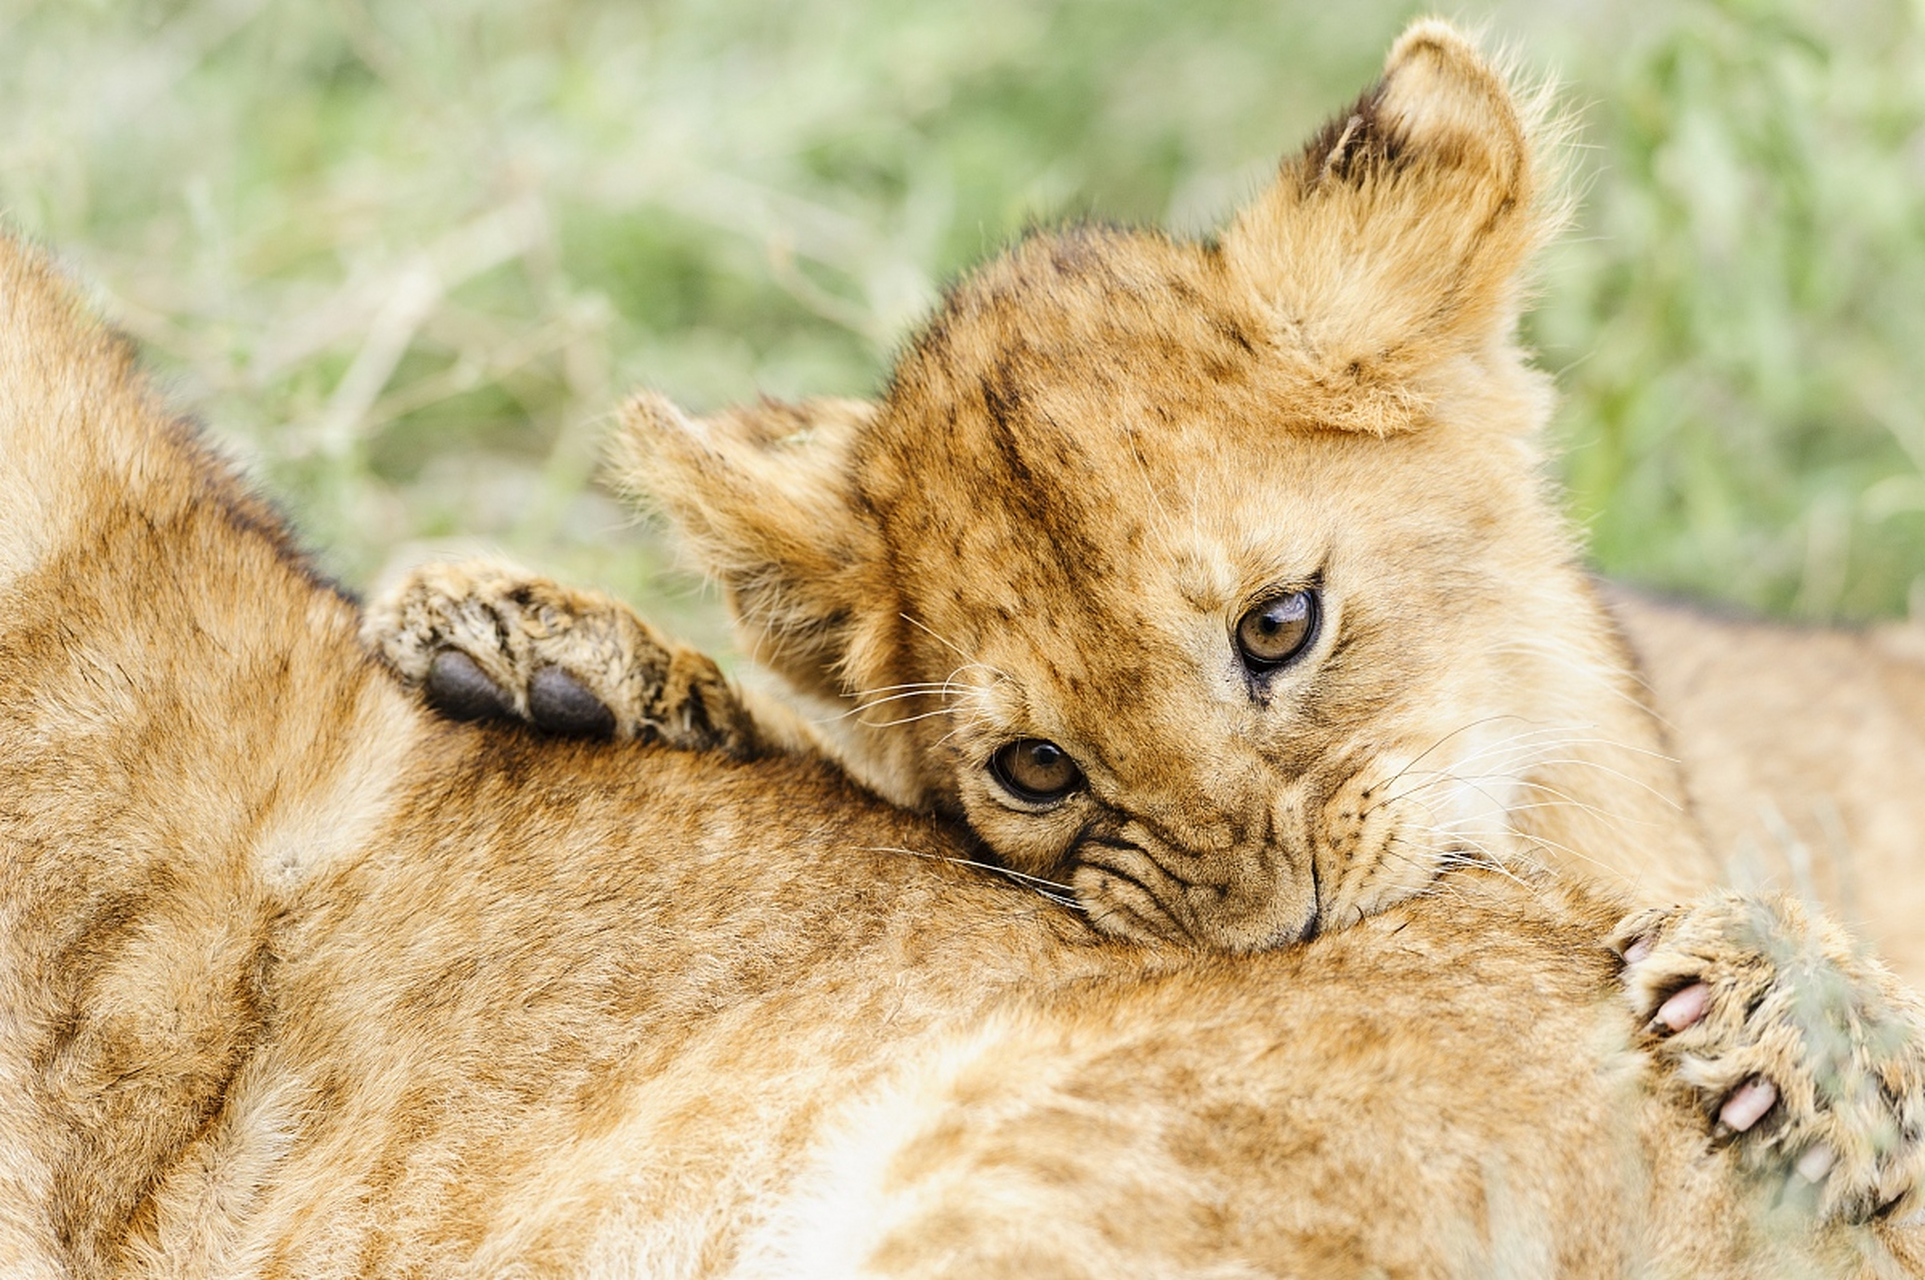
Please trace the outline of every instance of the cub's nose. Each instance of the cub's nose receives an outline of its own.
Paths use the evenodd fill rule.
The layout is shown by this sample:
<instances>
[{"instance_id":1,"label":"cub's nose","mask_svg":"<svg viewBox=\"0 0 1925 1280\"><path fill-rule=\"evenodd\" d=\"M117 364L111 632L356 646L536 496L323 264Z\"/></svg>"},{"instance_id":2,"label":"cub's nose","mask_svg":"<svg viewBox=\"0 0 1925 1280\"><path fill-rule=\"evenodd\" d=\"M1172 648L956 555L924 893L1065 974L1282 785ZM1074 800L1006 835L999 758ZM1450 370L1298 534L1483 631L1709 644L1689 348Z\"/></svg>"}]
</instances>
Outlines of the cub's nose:
<instances>
[{"instance_id":1,"label":"cub's nose","mask_svg":"<svg viewBox=\"0 0 1925 1280\"><path fill-rule=\"evenodd\" d=\"M1196 939L1211 949L1234 953L1251 953L1302 943L1316 936L1321 926L1314 884L1293 884L1271 877L1259 876L1221 886L1193 886L1190 893L1201 898L1213 889L1215 901L1197 901L1192 910Z\"/></svg>"}]
</instances>

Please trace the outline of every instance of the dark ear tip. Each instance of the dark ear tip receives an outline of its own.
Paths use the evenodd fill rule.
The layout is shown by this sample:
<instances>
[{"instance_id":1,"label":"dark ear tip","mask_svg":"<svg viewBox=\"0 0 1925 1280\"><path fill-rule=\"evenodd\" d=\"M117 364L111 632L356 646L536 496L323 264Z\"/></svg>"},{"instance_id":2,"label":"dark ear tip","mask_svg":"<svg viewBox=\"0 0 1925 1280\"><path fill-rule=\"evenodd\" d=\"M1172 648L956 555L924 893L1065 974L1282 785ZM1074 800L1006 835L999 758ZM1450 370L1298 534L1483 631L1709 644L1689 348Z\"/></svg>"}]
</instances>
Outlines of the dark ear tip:
<instances>
[{"instance_id":1,"label":"dark ear tip","mask_svg":"<svg viewBox=\"0 0 1925 1280\"><path fill-rule=\"evenodd\" d=\"M430 706L447 718L463 721L502 718L511 715L512 709L506 694L485 675L471 657L457 650L444 650L434 656L422 690Z\"/></svg>"},{"instance_id":2,"label":"dark ear tip","mask_svg":"<svg viewBox=\"0 0 1925 1280\"><path fill-rule=\"evenodd\" d=\"M529 684L529 715L536 727L553 735L579 738L608 739L613 737L616 726L614 714L580 682L558 667L546 666L535 672Z\"/></svg>"},{"instance_id":3,"label":"dark ear tip","mask_svg":"<svg viewBox=\"0 0 1925 1280\"><path fill-rule=\"evenodd\" d=\"M1314 186L1327 179L1355 181L1373 167L1394 167L1398 159L1399 141L1388 133L1378 113L1385 85L1380 81L1362 95L1348 110L1332 118L1306 146L1301 162L1301 172L1307 186Z\"/></svg>"}]
</instances>

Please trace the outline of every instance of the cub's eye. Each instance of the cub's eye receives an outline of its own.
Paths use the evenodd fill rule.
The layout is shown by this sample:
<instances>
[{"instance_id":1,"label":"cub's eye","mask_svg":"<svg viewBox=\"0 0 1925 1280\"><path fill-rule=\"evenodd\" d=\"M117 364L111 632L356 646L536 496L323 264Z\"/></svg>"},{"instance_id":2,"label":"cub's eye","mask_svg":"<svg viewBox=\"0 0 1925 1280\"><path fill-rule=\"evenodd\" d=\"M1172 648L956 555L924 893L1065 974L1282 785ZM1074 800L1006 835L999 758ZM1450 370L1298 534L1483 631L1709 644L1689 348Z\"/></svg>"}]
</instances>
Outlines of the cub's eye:
<instances>
[{"instance_id":1,"label":"cub's eye","mask_svg":"<svg viewBox=\"0 0 1925 1280\"><path fill-rule=\"evenodd\" d=\"M1254 674L1262 674L1291 662L1307 649L1316 636L1319 618L1318 596L1314 588L1287 592L1261 602L1249 609L1238 621L1235 632L1237 646L1247 669Z\"/></svg>"},{"instance_id":2,"label":"cub's eye","mask_svg":"<svg viewBox=\"0 0 1925 1280\"><path fill-rule=\"evenodd\" d=\"M1062 798L1080 786L1083 780L1080 770L1066 752L1055 744L1042 739L1023 739L1003 745L990 759L989 771L1001 786L1019 800L1034 804L1053 802Z\"/></svg>"}]
</instances>

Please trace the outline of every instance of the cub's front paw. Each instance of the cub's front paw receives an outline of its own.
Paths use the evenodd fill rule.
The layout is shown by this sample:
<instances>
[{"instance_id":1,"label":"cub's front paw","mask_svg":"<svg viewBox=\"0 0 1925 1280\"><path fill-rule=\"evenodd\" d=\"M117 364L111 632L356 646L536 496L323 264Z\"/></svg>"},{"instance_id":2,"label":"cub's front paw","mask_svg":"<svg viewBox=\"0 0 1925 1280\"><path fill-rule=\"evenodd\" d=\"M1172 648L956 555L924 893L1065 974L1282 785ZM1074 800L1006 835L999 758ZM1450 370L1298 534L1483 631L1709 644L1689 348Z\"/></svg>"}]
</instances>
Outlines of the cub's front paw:
<instances>
[{"instance_id":1,"label":"cub's front paw","mask_svg":"<svg viewBox=\"0 0 1925 1280\"><path fill-rule=\"evenodd\" d=\"M1747 1167L1790 1177L1789 1188L1812 1196L1821 1214L1857 1221L1916 1204L1925 1159L1925 1023L1918 1000L1832 923L1812 916L1793 900L1719 893L1687 906L1639 913L1621 924L1611 943L1624 960L1624 978L1645 1044L1674 1069L1680 1086L1695 1091L1719 1138L1737 1144Z\"/></svg>"},{"instance_id":2,"label":"cub's front paw","mask_svg":"<svg viewBox=\"0 0 1925 1280\"><path fill-rule=\"evenodd\" d=\"M619 602L595 592L576 590L492 562L424 564L369 607L364 638L398 674L445 715L458 719L518 718L547 733L575 737L657 740L685 750L719 750L743 757L757 753L760 744L751 716L710 658L666 639Z\"/></svg>"}]
</instances>

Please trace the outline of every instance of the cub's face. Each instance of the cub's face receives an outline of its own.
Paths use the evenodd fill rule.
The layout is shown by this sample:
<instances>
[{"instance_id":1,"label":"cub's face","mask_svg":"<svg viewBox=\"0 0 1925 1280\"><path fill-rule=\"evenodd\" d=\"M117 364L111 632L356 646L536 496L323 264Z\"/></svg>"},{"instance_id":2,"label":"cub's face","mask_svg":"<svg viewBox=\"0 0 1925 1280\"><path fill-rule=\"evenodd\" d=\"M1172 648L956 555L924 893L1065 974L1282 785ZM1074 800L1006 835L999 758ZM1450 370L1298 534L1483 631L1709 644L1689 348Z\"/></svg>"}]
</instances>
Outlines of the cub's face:
<instances>
[{"instance_id":1,"label":"cub's face","mask_svg":"<svg viewBox=\"0 0 1925 1280\"><path fill-rule=\"evenodd\" d=\"M895 798L959 813L1010 868L1070 891L1102 929L1245 951L1302 938L1423 890L1450 861L1508 854L1513 812L1534 802L1529 773L1584 731L1558 716L1561 621L1582 603L1566 540L1541 491L1533 440L1549 398L1513 343L1518 270L1553 220L1538 195L1527 124L1501 80L1447 27L1420 23L1392 51L1383 82L1327 130L1210 246L1097 228L1033 237L959 285L904 359L881 403L763 404L695 423L655 398L637 403L628 440L635 482L667 507L726 587L750 649L803 691L841 701L852 766Z\"/></svg>"},{"instance_id":2,"label":"cub's face","mask_svg":"<svg viewBox=\"0 0 1925 1280\"><path fill-rule=\"evenodd\" d=\"M930 800L954 806L1010 867L1068 887L1103 928L1260 949L1354 919L1423 888L1449 860L1503 853L1524 770L1558 748L1558 735L1523 712L1551 700L1518 657L1547 625L1538 582L1566 556L1516 420L1539 409L1536 383L1517 369L1473 372L1476 386L1387 439L1322 424L1267 348L1260 309L1237 297L1220 254L1145 238L1090 232L1033 242L968 284L909 358L855 455L856 491L879 531L893 624L876 674L848 689L869 724L912 737Z\"/></svg>"}]
</instances>

